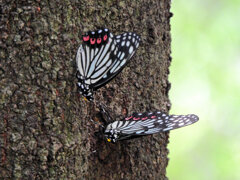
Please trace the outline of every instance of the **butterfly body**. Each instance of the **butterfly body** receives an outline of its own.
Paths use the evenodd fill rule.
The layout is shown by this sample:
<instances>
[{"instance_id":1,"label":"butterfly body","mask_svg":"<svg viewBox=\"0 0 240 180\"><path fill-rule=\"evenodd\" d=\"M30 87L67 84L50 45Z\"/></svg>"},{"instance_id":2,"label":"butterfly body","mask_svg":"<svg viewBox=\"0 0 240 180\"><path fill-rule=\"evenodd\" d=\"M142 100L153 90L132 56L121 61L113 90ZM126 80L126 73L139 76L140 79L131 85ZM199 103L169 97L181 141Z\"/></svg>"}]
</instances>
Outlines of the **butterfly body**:
<instances>
[{"instance_id":1,"label":"butterfly body","mask_svg":"<svg viewBox=\"0 0 240 180\"><path fill-rule=\"evenodd\" d=\"M104 135L108 142L112 142L114 143L121 140L130 139L146 135L169 131L175 129L190 125L198 121L199 117L193 114L185 115L168 115L165 113L161 112L157 111L159 112L140 113L136 113L131 116L124 119L120 121L114 121L114 122L107 125L104 132Z\"/></svg>"},{"instance_id":2,"label":"butterfly body","mask_svg":"<svg viewBox=\"0 0 240 180\"><path fill-rule=\"evenodd\" d=\"M119 35L115 36L107 29L101 29L96 31L90 31L83 36L83 44L79 48L76 55L77 69L78 70L77 75L78 81L77 85L81 94L89 100L93 100L93 92L107 83L115 77L126 65L135 52L139 44L140 38L137 34L133 33L126 33Z\"/></svg>"}]
</instances>

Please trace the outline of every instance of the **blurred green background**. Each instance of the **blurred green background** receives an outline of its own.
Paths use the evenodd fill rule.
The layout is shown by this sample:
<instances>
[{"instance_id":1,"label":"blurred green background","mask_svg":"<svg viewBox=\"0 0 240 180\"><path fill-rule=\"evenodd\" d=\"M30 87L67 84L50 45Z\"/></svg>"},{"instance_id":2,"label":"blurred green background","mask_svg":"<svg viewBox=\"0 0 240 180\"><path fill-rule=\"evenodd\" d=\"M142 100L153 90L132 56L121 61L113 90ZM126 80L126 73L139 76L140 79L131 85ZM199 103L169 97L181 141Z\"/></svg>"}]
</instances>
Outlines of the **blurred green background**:
<instances>
[{"instance_id":1,"label":"blurred green background","mask_svg":"<svg viewBox=\"0 0 240 180\"><path fill-rule=\"evenodd\" d=\"M170 143L168 147L170 151L169 157L170 159L167 174L170 180L240 180L240 0L192 0L190 1L178 0L172 2L171 12L175 13L171 21L172 43L172 55L173 59L170 69L170 81L172 85L170 92L170 99L172 103L171 113L180 114L195 113L200 117L200 121L192 126L172 131L170 134Z\"/></svg>"}]
</instances>

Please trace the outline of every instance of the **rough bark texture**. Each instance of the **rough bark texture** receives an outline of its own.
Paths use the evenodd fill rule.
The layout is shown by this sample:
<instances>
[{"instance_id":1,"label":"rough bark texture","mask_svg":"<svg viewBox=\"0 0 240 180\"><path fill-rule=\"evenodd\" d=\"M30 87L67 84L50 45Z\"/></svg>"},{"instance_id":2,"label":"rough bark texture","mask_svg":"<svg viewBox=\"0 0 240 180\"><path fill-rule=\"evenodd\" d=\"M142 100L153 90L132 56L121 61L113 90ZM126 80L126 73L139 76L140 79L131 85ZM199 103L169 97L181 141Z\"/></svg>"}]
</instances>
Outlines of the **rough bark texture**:
<instances>
[{"instance_id":1,"label":"rough bark texture","mask_svg":"<svg viewBox=\"0 0 240 180\"><path fill-rule=\"evenodd\" d=\"M0 178L11 179L165 179L168 151L166 147L168 142L168 134L164 133L115 144L109 144L95 137L94 132L98 130L97 126L92 124L89 120L94 117L98 110L93 104L85 101L77 92L75 76L76 72L75 55L81 41L81 36L84 31L93 30L99 27L108 27L114 34L126 31L133 31L141 35L142 42L135 56L121 74L96 93L95 98L105 104L111 110L113 115L119 115L123 116L134 111L139 112L159 109L167 112L170 107L168 92L170 85L168 81L169 67L171 59L170 54L170 0L153 1L145 0L107 0L97 1L93 0L71 1L24 0L20 1L5 0L1 1L0 23L0 112Z\"/></svg>"}]
</instances>

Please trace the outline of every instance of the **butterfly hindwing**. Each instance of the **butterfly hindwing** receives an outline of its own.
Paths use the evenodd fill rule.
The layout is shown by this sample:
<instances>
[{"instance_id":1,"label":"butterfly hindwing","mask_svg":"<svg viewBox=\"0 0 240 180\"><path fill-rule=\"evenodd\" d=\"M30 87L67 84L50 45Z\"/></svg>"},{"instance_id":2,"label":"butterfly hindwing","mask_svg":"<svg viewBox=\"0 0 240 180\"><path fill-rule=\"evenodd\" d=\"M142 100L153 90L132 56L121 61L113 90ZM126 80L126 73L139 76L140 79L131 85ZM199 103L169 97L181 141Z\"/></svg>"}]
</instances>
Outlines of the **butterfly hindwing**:
<instances>
[{"instance_id":1,"label":"butterfly hindwing","mask_svg":"<svg viewBox=\"0 0 240 180\"><path fill-rule=\"evenodd\" d=\"M78 84L80 91L84 96L92 98L92 92L95 88L95 84L109 71L112 65L116 59L114 55L113 51L117 48L115 40L114 41L113 36L108 29L105 29L86 33L83 37L83 44L79 47L76 58L78 70L77 76L79 81Z\"/></svg>"},{"instance_id":2,"label":"butterfly hindwing","mask_svg":"<svg viewBox=\"0 0 240 180\"><path fill-rule=\"evenodd\" d=\"M116 42L116 47L113 52L114 61L109 71L94 85L96 90L97 89L100 88L111 80L118 74L122 71L122 70L127 64L131 58L134 54L139 45L140 41L140 37L135 33L129 32L127 32L117 36L114 36L114 42Z\"/></svg>"},{"instance_id":3,"label":"butterfly hindwing","mask_svg":"<svg viewBox=\"0 0 240 180\"><path fill-rule=\"evenodd\" d=\"M78 49L76 57L78 72L77 71L78 85L81 94L82 94L90 100L94 99L93 98L93 92L107 83L119 73L123 69L135 52L139 45L140 37L134 33L125 33L121 35L115 36L107 29L102 29L95 31L90 31L83 36L83 43Z\"/></svg>"}]
</instances>

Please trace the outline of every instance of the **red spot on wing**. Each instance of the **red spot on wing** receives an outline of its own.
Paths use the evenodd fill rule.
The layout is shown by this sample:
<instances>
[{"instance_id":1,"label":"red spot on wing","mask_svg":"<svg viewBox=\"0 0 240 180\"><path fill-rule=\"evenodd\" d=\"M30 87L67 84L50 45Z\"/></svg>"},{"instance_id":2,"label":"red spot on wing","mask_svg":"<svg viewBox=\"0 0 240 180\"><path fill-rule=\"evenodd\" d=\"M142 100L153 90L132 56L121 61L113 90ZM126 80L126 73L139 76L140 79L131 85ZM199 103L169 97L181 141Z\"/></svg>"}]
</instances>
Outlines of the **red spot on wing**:
<instances>
[{"instance_id":1,"label":"red spot on wing","mask_svg":"<svg viewBox=\"0 0 240 180\"><path fill-rule=\"evenodd\" d=\"M90 42L92 45L95 44L96 40L95 38L91 38L90 41Z\"/></svg>"},{"instance_id":2,"label":"red spot on wing","mask_svg":"<svg viewBox=\"0 0 240 180\"><path fill-rule=\"evenodd\" d=\"M133 120L139 120L141 118L138 118L134 117Z\"/></svg>"},{"instance_id":3,"label":"red spot on wing","mask_svg":"<svg viewBox=\"0 0 240 180\"><path fill-rule=\"evenodd\" d=\"M83 41L88 41L89 40L89 36L83 36Z\"/></svg>"},{"instance_id":4,"label":"red spot on wing","mask_svg":"<svg viewBox=\"0 0 240 180\"><path fill-rule=\"evenodd\" d=\"M107 35L104 35L103 40L106 41L108 37Z\"/></svg>"},{"instance_id":5,"label":"red spot on wing","mask_svg":"<svg viewBox=\"0 0 240 180\"><path fill-rule=\"evenodd\" d=\"M125 120L128 120L132 118L134 116L130 116L130 117L125 118Z\"/></svg>"},{"instance_id":6,"label":"red spot on wing","mask_svg":"<svg viewBox=\"0 0 240 180\"><path fill-rule=\"evenodd\" d=\"M156 118L156 116L151 116L152 119Z\"/></svg>"},{"instance_id":7,"label":"red spot on wing","mask_svg":"<svg viewBox=\"0 0 240 180\"><path fill-rule=\"evenodd\" d=\"M102 40L103 39L99 38L97 40L97 44L100 44Z\"/></svg>"},{"instance_id":8,"label":"red spot on wing","mask_svg":"<svg viewBox=\"0 0 240 180\"><path fill-rule=\"evenodd\" d=\"M143 117L142 120L144 120L148 119L148 117Z\"/></svg>"}]
</instances>

